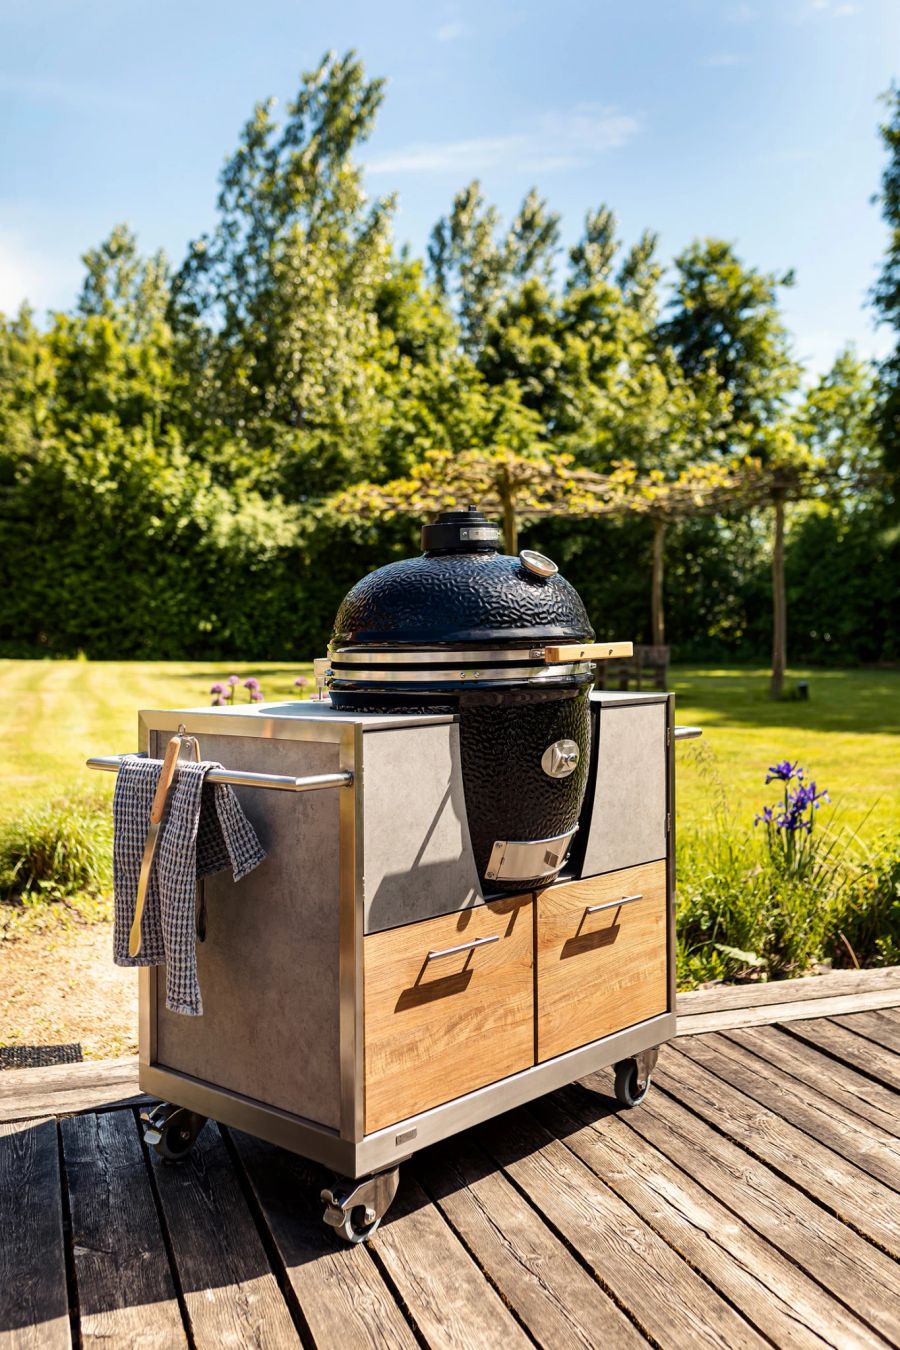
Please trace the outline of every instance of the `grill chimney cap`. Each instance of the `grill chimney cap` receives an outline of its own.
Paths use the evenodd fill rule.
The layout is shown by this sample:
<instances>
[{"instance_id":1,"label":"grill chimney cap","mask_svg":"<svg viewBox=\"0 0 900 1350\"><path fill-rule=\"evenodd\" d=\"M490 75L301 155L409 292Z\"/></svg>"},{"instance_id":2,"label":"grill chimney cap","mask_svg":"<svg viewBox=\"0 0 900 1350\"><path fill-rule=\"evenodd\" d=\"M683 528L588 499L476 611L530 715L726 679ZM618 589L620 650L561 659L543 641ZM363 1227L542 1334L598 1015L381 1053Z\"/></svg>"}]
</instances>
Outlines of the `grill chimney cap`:
<instances>
[{"instance_id":1,"label":"grill chimney cap","mask_svg":"<svg viewBox=\"0 0 900 1350\"><path fill-rule=\"evenodd\" d=\"M453 553L494 552L498 551L500 539L500 527L489 520L473 505L466 510L442 511L433 522L426 524L422 527L421 540L423 550L427 553Z\"/></svg>"}]
</instances>

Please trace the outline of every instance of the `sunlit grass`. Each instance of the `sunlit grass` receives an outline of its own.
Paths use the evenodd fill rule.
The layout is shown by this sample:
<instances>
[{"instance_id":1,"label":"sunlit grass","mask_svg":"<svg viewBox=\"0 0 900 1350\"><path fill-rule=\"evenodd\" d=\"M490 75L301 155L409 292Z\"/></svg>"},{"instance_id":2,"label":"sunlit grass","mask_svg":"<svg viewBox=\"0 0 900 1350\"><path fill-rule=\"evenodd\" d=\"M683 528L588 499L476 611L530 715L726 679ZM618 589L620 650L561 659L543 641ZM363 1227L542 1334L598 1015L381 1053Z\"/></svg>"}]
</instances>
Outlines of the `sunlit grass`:
<instances>
[{"instance_id":1,"label":"sunlit grass","mask_svg":"<svg viewBox=\"0 0 900 1350\"><path fill-rule=\"evenodd\" d=\"M763 669L673 667L670 683L676 694L676 721L703 726L705 739L678 747L677 817L682 835L706 820L713 806L716 778L725 790L733 819L751 828L754 813L767 797L763 782L767 765L780 758L800 759L811 776L829 788L840 819L854 829L863 824L867 834L883 828L900 829L900 671L792 671L789 687L799 678L809 679L810 701L773 703L766 697L767 675ZM18 818L24 811L72 793L112 792L112 778L85 769L86 756L136 749L138 710L154 708L183 708L209 705L209 685L230 673L260 677L267 700L295 697L294 680L298 674L311 675L310 663L237 663L229 667L203 662L0 661L0 754L4 791L0 796L0 821Z\"/></svg>"}]
</instances>

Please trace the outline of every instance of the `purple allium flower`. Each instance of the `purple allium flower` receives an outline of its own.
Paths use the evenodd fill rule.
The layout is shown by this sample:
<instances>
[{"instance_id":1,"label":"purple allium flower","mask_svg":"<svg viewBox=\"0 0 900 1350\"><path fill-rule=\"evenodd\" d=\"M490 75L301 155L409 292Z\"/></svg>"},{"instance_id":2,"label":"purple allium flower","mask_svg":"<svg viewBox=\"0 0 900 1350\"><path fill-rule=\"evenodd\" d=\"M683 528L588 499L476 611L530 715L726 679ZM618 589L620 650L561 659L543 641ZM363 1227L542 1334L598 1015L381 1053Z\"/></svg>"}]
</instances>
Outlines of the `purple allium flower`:
<instances>
[{"instance_id":1,"label":"purple allium flower","mask_svg":"<svg viewBox=\"0 0 900 1350\"><path fill-rule=\"evenodd\" d=\"M243 686L245 688L252 691L258 691L260 688L260 681L255 677L250 677L244 681Z\"/></svg>"},{"instance_id":2,"label":"purple allium flower","mask_svg":"<svg viewBox=\"0 0 900 1350\"><path fill-rule=\"evenodd\" d=\"M307 677L300 676L295 679L294 686L298 688L307 688L310 682Z\"/></svg>"},{"instance_id":3,"label":"purple allium flower","mask_svg":"<svg viewBox=\"0 0 900 1350\"><path fill-rule=\"evenodd\" d=\"M218 695L212 700L212 706L225 706L226 702L224 698Z\"/></svg>"},{"instance_id":4,"label":"purple allium flower","mask_svg":"<svg viewBox=\"0 0 900 1350\"><path fill-rule=\"evenodd\" d=\"M224 686L219 682L213 684L210 688L209 692L212 694L222 694L224 691Z\"/></svg>"},{"instance_id":5,"label":"purple allium flower","mask_svg":"<svg viewBox=\"0 0 900 1350\"><path fill-rule=\"evenodd\" d=\"M240 683L240 677L235 674L231 674L227 680L227 684L231 686L235 686Z\"/></svg>"},{"instance_id":6,"label":"purple allium flower","mask_svg":"<svg viewBox=\"0 0 900 1350\"><path fill-rule=\"evenodd\" d=\"M774 780L789 781L794 777L802 778L803 774L803 770L798 768L799 760L793 764L786 760L769 767L765 782L767 784Z\"/></svg>"},{"instance_id":7,"label":"purple allium flower","mask_svg":"<svg viewBox=\"0 0 900 1350\"><path fill-rule=\"evenodd\" d=\"M261 691L255 689L250 691L250 702L259 702L264 701L264 697Z\"/></svg>"}]
</instances>

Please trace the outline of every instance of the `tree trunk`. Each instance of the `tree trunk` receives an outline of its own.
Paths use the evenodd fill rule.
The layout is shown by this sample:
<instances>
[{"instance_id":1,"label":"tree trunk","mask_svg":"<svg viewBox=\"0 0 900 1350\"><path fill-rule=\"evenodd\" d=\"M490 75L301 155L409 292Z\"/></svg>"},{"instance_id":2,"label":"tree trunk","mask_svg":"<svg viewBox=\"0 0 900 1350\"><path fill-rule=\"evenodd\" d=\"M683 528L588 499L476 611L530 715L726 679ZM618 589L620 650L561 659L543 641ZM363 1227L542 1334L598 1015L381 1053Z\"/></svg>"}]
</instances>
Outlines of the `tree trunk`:
<instances>
[{"instance_id":1,"label":"tree trunk","mask_svg":"<svg viewBox=\"0 0 900 1350\"><path fill-rule=\"evenodd\" d=\"M653 551L651 605L651 640L653 645L662 646L665 642L665 630L663 596L664 568L664 543L666 528L666 521L656 515L653 519Z\"/></svg>"},{"instance_id":2,"label":"tree trunk","mask_svg":"<svg viewBox=\"0 0 900 1350\"><path fill-rule=\"evenodd\" d=\"M515 507L512 497L502 492L501 498L504 547L507 555L514 556L518 553L518 533Z\"/></svg>"},{"instance_id":3,"label":"tree trunk","mask_svg":"<svg viewBox=\"0 0 900 1350\"><path fill-rule=\"evenodd\" d=\"M782 696L787 654L786 650L787 636L784 560L785 504L784 493L777 491L773 494L774 520L774 535L772 559L773 639L772 650L772 665L769 696L776 700Z\"/></svg>"}]
</instances>

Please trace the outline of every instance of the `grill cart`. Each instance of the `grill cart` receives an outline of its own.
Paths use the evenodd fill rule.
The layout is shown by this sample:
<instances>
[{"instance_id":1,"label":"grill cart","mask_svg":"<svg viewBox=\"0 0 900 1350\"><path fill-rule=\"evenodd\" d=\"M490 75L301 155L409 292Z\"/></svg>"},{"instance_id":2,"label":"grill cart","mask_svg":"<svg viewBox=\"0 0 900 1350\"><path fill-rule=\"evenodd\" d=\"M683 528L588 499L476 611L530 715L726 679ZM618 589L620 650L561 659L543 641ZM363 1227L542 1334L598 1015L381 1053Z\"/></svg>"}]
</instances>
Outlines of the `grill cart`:
<instances>
[{"instance_id":1,"label":"grill cart","mask_svg":"<svg viewBox=\"0 0 900 1350\"><path fill-rule=\"evenodd\" d=\"M615 1065L615 1096L627 1107L644 1098L660 1045L675 1031L673 899L674 741L693 729L674 729L671 694L590 692L592 661L627 644L596 644L577 595L540 554L514 559L460 547L459 531L494 528L456 519L443 550L426 541L426 558L443 571L435 598L418 599L389 575L387 602L372 603L373 572L364 607L352 591L340 613L326 678L333 695L326 700L140 713L140 750L159 759L177 729L198 738L202 757L226 766L210 775L233 784L268 858L238 885L225 873L204 882L208 932L197 952L204 1016L191 1019L166 1011L161 971L140 969L140 1087L162 1101L146 1117L146 1139L167 1158L186 1155L208 1117L239 1128L333 1168L339 1178L323 1195L326 1221L352 1243L372 1235L395 1195L401 1162L416 1150L601 1068ZM114 756L88 761L97 768L118 768Z\"/></svg>"}]
</instances>

